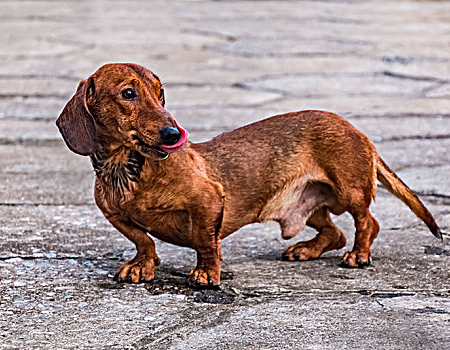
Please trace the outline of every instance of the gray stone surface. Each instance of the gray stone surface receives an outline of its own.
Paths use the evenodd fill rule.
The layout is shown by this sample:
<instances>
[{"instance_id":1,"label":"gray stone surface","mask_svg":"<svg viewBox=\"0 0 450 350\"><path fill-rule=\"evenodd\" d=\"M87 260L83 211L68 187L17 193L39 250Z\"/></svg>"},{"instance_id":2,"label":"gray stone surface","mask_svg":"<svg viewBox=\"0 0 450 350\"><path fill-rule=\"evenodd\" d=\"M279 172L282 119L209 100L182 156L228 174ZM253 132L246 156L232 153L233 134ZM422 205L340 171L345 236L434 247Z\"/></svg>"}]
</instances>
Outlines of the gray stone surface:
<instances>
[{"instance_id":1,"label":"gray stone surface","mask_svg":"<svg viewBox=\"0 0 450 350\"><path fill-rule=\"evenodd\" d=\"M380 187L372 211L381 224L381 231L373 246L374 266L363 270L348 270L337 267L344 250L326 253L322 259L301 263L282 262L280 253L293 242L282 241L277 224L246 226L223 242L223 282L220 291L195 291L185 286L185 278L195 263L194 251L156 241L162 264L153 283L142 285L117 284L111 279L118 266L134 256L134 246L108 224L92 200L93 173L88 159L72 154L64 145L53 122L80 81L106 62L137 62L155 71L165 83L168 109L190 133L191 140L199 141L273 114L304 109L328 109L346 117L373 140L381 155L424 200L445 232L450 230L449 144L450 132L450 2L444 1L84 1L59 0L40 1L0 0L0 232L0 349L406 349L449 349L450 340L450 254L449 235L440 243L406 207ZM349 214L335 219L349 239L347 248L351 248L354 230ZM315 233L308 228L293 241L311 238Z\"/></svg>"}]
</instances>

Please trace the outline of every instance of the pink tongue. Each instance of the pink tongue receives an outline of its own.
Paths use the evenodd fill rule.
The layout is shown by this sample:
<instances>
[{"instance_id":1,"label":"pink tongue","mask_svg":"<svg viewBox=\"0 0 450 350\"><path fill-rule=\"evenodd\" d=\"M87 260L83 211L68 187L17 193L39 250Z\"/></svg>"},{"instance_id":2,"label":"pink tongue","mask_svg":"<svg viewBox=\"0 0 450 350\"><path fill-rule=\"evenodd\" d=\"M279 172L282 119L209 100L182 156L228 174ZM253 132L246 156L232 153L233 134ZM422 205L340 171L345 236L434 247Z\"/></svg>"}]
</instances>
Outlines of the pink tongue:
<instances>
[{"instance_id":1,"label":"pink tongue","mask_svg":"<svg viewBox=\"0 0 450 350\"><path fill-rule=\"evenodd\" d=\"M174 119L174 122L176 126L179 130L181 134L178 142L172 145L160 145L160 148L169 153L174 152L182 148L185 144L186 143L188 134L187 131L180 127Z\"/></svg>"}]
</instances>

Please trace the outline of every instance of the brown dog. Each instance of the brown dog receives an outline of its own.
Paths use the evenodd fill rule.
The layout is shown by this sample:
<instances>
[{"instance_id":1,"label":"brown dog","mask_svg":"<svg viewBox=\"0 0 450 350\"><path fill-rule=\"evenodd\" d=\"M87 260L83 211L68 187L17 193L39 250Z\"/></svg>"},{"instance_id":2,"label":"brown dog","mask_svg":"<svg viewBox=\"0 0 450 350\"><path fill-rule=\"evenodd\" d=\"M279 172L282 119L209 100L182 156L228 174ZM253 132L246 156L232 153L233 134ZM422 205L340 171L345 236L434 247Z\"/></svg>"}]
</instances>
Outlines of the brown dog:
<instances>
[{"instance_id":1,"label":"brown dog","mask_svg":"<svg viewBox=\"0 0 450 350\"><path fill-rule=\"evenodd\" d=\"M89 78L81 82L75 95L67 104L56 122L69 148L76 153L90 156L96 173L95 198L97 204L111 224L136 245L137 257L120 267L115 277L118 281L140 282L152 280L159 261L151 235L173 244L194 248L197 253L197 267L191 270L189 281L196 286L218 286L220 281L221 240L247 224L272 220L280 223L283 239L292 238L308 224L319 232L314 239L293 245L284 252L282 259L292 261L316 258L326 251L343 248L346 244L346 237L330 220L330 212L338 215L347 211L354 217L356 232L354 248L343 255L342 266L363 267L371 264L370 248L379 231L379 225L369 212L369 206L376 193L377 179L393 194L402 200L428 227L435 236L441 238L441 232L431 214L419 199L382 160L367 137L338 115L320 111L305 111L276 116L226 133L207 142L195 144L187 141L187 135L164 108L164 91L158 77L147 69L133 64L109 64L102 67Z\"/></svg>"}]
</instances>

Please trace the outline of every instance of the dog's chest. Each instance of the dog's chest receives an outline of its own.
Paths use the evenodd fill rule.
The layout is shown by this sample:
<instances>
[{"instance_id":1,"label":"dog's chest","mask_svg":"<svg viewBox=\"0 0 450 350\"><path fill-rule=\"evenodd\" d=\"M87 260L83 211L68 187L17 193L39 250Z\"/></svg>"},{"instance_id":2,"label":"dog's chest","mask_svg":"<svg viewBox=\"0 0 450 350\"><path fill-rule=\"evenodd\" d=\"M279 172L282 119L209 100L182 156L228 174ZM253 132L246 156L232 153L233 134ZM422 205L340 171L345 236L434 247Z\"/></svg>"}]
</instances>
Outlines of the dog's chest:
<instances>
[{"instance_id":1,"label":"dog's chest","mask_svg":"<svg viewBox=\"0 0 450 350\"><path fill-rule=\"evenodd\" d=\"M190 211L181 203L177 203L176 198L168 198L167 194L155 192L145 192L138 195L133 199L122 204L122 209L127 217L128 217L139 226L143 228L154 236L164 241L182 246L190 246L191 241L192 221Z\"/></svg>"},{"instance_id":2,"label":"dog's chest","mask_svg":"<svg viewBox=\"0 0 450 350\"><path fill-rule=\"evenodd\" d=\"M201 162L195 156L188 153L173 154L167 161L155 164L148 162L144 164L140 173L119 190L114 184L97 177L96 193L95 197L98 205L107 217L118 215L129 218L134 223L162 240L182 246L191 246L193 226L194 219L200 215L207 218L208 222L217 223L222 212L223 198L223 191L221 185L209 179Z\"/></svg>"}]
</instances>

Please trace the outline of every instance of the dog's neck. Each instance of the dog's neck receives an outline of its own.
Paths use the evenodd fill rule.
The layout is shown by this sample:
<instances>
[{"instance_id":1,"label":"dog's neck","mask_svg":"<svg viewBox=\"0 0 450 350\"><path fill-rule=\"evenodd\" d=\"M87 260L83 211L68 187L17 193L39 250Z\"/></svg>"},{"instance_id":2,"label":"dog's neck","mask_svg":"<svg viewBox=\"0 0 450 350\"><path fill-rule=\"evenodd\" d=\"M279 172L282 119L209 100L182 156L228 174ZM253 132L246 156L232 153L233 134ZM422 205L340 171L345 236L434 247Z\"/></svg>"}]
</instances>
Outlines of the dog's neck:
<instances>
[{"instance_id":1,"label":"dog's neck","mask_svg":"<svg viewBox=\"0 0 450 350\"><path fill-rule=\"evenodd\" d=\"M91 161L95 172L98 179L115 189L118 193L123 194L129 191L135 186L132 185L139 182L140 177L145 161L145 157L138 152L123 146L114 148L109 146L103 146L98 148L91 156Z\"/></svg>"}]
</instances>

